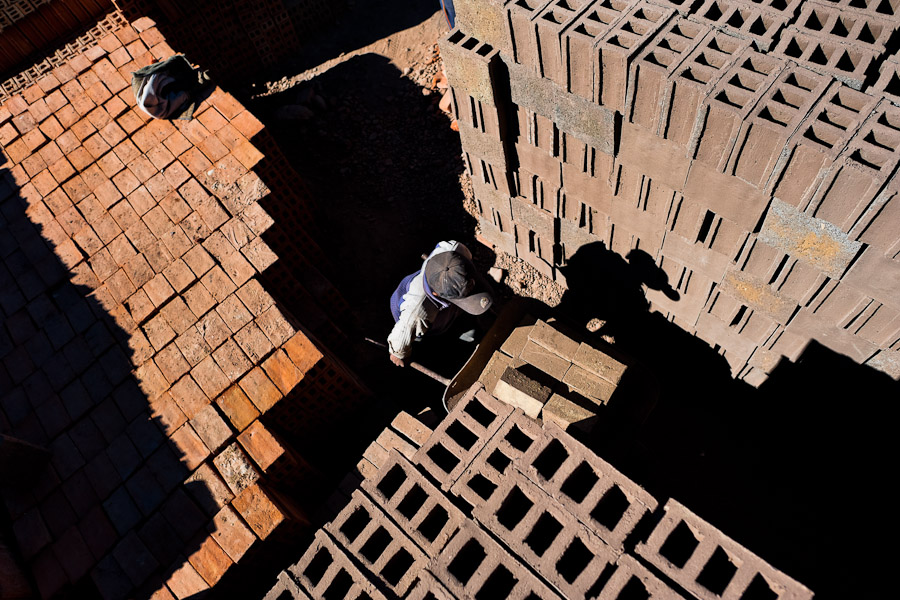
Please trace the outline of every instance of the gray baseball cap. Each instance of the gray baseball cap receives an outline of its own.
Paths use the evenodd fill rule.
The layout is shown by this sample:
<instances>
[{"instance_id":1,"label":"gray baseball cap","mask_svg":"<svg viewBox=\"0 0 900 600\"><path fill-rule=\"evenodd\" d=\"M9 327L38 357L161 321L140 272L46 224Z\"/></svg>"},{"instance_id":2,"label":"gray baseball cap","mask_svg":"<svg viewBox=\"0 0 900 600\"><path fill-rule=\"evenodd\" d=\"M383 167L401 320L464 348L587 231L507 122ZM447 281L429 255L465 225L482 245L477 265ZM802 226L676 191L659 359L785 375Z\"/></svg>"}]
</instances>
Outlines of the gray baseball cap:
<instances>
[{"instance_id":1,"label":"gray baseball cap","mask_svg":"<svg viewBox=\"0 0 900 600\"><path fill-rule=\"evenodd\" d=\"M457 306L466 312L473 315L480 315L487 311L493 303L493 299L489 285L477 272L470 260L458 253L450 251L438 254L428 259L425 266L425 276L428 286L443 299Z\"/></svg>"}]
</instances>

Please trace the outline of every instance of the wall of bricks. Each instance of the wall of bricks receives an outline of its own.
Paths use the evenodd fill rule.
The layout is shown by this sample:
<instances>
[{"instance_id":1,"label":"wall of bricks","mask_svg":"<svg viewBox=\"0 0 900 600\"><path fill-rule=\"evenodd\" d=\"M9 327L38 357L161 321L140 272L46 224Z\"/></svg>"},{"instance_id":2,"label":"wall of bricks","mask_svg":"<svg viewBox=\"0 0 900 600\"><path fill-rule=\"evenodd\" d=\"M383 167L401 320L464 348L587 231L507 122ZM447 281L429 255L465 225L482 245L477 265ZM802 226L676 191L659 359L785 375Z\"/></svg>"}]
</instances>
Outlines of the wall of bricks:
<instances>
[{"instance_id":1,"label":"wall of bricks","mask_svg":"<svg viewBox=\"0 0 900 600\"><path fill-rule=\"evenodd\" d=\"M453 95L467 169L473 181L482 241L522 259L565 286L565 271L580 248L597 241L624 258L637 249L650 255L678 295L644 287L651 309L713 346L727 359L734 377L759 386L781 359L795 360L810 339L900 379L900 231L895 220L900 113L894 40L900 17L888 4L805 1L788 2L629 0L607 2L468 0L459 2L457 28L441 40L441 51Z\"/></svg>"},{"instance_id":2,"label":"wall of bricks","mask_svg":"<svg viewBox=\"0 0 900 600\"><path fill-rule=\"evenodd\" d=\"M154 121L137 109L129 85L131 71L173 52L154 22L144 17L115 30L0 104L0 324L0 433L49 449L49 461L27 482L4 481L0 489L17 547L41 598L64 592L104 597L188 597L213 586L236 564L263 553L269 542L290 539L305 529L326 494L321 473L291 446L290 438L314 429L323 436L365 400L368 392L321 340L338 338L332 317L347 307L317 268L322 253L306 235L309 197L260 122L229 94L216 87L189 121ZM286 292L303 292L318 312L298 321L278 298ZM309 268L277 272L283 287L270 288L268 274L280 262L274 248Z\"/></svg>"},{"instance_id":3,"label":"wall of bricks","mask_svg":"<svg viewBox=\"0 0 900 600\"><path fill-rule=\"evenodd\" d=\"M385 461L349 475L335 495L340 500L332 519L319 531L299 562L280 574L266 599L309 598L397 598L447 600L455 598L599 598L604 600L749 598L812 599L812 591L779 571L674 500L662 503L551 422L539 423L488 394L480 382L470 388L433 433L404 412L386 431L403 436L417 450L410 456L402 447L386 452Z\"/></svg>"}]
</instances>

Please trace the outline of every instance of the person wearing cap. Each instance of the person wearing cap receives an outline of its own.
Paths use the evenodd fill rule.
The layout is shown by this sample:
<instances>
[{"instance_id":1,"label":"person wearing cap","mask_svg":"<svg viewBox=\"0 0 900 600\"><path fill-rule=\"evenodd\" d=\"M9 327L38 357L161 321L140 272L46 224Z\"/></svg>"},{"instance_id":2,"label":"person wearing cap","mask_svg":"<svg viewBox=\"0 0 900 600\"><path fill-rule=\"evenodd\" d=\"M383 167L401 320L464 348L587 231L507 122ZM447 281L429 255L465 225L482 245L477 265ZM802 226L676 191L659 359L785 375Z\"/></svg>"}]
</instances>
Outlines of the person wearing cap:
<instances>
[{"instance_id":1,"label":"person wearing cap","mask_svg":"<svg viewBox=\"0 0 900 600\"><path fill-rule=\"evenodd\" d=\"M455 241L441 241L425 260L420 270L404 278L392 295L390 305L395 324L388 338L388 344L391 361L398 366L405 366L411 353L412 342L427 334L435 334L447 331L461 312L477 316L489 310L493 303L490 287L484 279L480 277L471 261L472 255L467 246Z\"/></svg>"}]
</instances>

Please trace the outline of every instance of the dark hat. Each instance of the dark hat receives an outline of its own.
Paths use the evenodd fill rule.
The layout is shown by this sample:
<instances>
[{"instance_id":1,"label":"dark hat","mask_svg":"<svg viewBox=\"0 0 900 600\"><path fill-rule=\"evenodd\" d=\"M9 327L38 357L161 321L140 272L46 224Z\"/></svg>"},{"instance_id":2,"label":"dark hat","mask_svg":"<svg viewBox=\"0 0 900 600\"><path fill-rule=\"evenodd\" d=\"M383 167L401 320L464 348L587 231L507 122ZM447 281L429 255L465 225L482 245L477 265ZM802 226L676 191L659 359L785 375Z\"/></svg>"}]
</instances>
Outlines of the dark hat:
<instances>
[{"instance_id":1,"label":"dark hat","mask_svg":"<svg viewBox=\"0 0 900 600\"><path fill-rule=\"evenodd\" d=\"M468 313L475 315L483 314L491 307L493 300L486 282L478 275L474 266L467 258L456 252L449 251L438 254L428 259L425 266L425 278L430 289L443 299L457 306Z\"/></svg>"}]
</instances>

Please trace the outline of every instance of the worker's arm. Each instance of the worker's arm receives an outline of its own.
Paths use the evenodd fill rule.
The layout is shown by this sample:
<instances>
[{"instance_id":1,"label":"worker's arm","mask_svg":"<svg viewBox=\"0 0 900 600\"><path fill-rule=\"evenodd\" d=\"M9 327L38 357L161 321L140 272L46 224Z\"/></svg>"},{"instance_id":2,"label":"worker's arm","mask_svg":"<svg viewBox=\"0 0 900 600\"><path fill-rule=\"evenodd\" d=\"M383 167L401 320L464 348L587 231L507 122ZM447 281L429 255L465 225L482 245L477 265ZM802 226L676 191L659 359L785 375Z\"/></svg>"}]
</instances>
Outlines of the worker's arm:
<instances>
[{"instance_id":1,"label":"worker's arm","mask_svg":"<svg viewBox=\"0 0 900 600\"><path fill-rule=\"evenodd\" d=\"M400 317L388 337L388 345L392 361L399 366L410 356L412 343L414 339L425 334L428 328L428 315L424 306L425 298L425 293L422 281L423 275L419 274L412 282L409 290L404 296L400 306Z\"/></svg>"}]
</instances>

